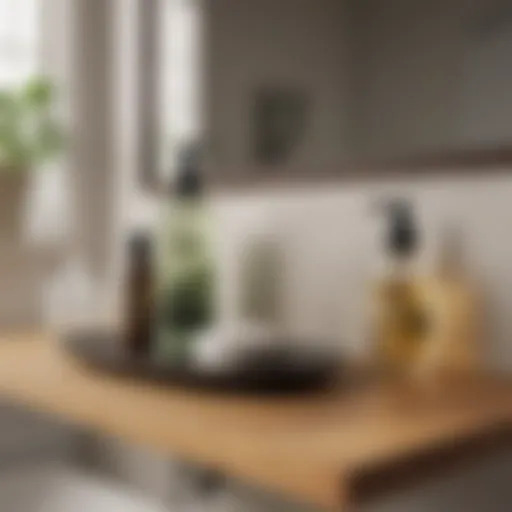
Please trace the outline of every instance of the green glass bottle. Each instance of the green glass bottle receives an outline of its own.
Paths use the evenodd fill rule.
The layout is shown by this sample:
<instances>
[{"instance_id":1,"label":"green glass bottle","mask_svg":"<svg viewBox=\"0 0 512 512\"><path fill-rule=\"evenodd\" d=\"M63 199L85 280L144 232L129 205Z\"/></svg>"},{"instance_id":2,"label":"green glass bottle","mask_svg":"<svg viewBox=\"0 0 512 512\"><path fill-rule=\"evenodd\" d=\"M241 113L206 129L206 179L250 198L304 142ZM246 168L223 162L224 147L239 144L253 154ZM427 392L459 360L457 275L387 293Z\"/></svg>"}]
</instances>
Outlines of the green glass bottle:
<instances>
[{"instance_id":1,"label":"green glass bottle","mask_svg":"<svg viewBox=\"0 0 512 512\"><path fill-rule=\"evenodd\" d=\"M161 217L160 231L158 235L156 258L156 317L157 327L156 354L159 359L171 363L178 363L186 360L199 333L205 330L213 319L213 293L214 269L210 233L210 222L199 170L199 155L197 147L191 146L184 152L172 191L171 200L166 202Z\"/></svg>"}]
</instances>

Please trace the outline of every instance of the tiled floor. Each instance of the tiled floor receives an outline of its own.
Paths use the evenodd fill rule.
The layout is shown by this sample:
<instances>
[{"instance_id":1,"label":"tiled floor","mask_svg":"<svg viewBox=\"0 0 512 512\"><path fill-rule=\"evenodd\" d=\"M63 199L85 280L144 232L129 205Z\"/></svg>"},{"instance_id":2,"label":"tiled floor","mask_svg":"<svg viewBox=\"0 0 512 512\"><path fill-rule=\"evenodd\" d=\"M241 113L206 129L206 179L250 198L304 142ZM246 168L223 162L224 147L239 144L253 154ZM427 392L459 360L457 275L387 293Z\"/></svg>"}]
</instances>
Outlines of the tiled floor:
<instances>
[{"instance_id":1,"label":"tiled floor","mask_svg":"<svg viewBox=\"0 0 512 512\"><path fill-rule=\"evenodd\" d=\"M67 466L52 464L45 465L17 467L15 471L10 471L0 474L0 510L12 512L160 512L170 512L169 509L139 494L132 489L121 485L109 479L97 477Z\"/></svg>"}]
</instances>

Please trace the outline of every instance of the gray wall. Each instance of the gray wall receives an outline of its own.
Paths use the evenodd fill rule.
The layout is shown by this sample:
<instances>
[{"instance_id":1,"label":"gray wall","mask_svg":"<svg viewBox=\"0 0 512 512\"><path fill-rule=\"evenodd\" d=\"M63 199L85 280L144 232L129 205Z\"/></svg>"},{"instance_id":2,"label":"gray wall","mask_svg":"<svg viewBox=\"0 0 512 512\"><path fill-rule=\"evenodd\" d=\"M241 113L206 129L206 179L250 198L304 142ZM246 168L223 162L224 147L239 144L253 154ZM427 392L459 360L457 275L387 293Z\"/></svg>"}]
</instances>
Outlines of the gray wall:
<instances>
[{"instance_id":1,"label":"gray wall","mask_svg":"<svg viewBox=\"0 0 512 512\"><path fill-rule=\"evenodd\" d=\"M345 99L346 95L344 5L338 0L257 0L216 0L206 3L206 103L207 107L206 116L207 135L211 138L214 162L217 166L240 169L255 167L251 152L251 106L255 90L262 86L293 87L307 94L311 103L310 128L300 149L289 164L291 168L337 167L346 153L345 140Z\"/></svg>"},{"instance_id":2,"label":"gray wall","mask_svg":"<svg viewBox=\"0 0 512 512\"><path fill-rule=\"evenodd\" d=\"M512 19L500 15L483 30L482 23L492 14L497 3L480 0L419 1L393 0L384 3L377 0L284 0L280 2L241 0L219 0L205 3L206 52L206 132L212 143L213 163L222 170L235 168L240 173L255 166L251 152L251 103L254 91L261 85L292 86L309 93L312 103L312 122L304 144L287 166L294 169L334 169L359 156L365 159L408 155L468 146L504 143L512 136L512 110L510 98L512 71L508 58L512 45Z\"/></svg>"},{"instance_id":3,"label":"gray wall","mask_svg":"<svg viewBox=\"0 0 512 512\"><path fill-rule=\"evenodd\" d=\"M349 10L353 24L351 42L355 52L352 71L357 78L354 109L355 142L362 153L377 156L408 155L477 145L508 143L512 135L512 110L511 103L512 68L509 57L512 46L512 18L500 15L483 29L483 24L498 3L481 0L418 1L392 0L384 3L377 0L349 1Z\"/></svg>"}]
</instances>

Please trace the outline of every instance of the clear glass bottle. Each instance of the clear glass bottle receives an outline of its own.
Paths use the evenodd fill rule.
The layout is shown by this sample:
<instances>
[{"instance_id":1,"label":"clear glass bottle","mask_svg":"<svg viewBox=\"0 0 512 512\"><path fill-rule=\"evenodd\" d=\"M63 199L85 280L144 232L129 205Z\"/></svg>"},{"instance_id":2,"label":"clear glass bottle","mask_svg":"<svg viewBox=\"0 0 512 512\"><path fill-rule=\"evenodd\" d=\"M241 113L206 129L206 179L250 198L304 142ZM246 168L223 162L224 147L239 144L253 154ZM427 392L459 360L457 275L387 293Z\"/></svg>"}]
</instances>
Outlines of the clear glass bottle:
<instances>
[{"instance_id":1,"label":"clear glass bottle","mask_svg":"<svg viewBox=\"0 0 512 512\"><path fill-rule=\"evenodd\" d=\"M210 233L210 222L199 171L198 151L196 147L190 147L184 152L170 199L164 206L157 243L156 258L156 357L174 363L186 359L198 334L209 325L213 317L213 299L214 265Z\"/></svg>"}]
</instances>

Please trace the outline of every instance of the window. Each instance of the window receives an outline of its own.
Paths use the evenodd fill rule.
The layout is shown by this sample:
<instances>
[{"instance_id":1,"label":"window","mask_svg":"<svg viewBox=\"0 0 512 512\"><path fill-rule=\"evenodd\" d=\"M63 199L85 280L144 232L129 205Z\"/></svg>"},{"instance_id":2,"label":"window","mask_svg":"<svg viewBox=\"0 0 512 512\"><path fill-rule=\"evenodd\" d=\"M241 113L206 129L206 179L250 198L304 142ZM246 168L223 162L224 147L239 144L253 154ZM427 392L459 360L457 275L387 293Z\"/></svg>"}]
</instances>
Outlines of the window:
<instances>
[{"instance_id":1,"label":"window","mask_svg":"<svg viewBox=\"0 0 512 512\"><path fill-rule=\"evenodd\" d=\"M41 0L0 0L0 86L13 85L25 80L37 71L39 34L38 25L39 11L38 7Z\"/></svg>"},{"instance_id":2,"label":"window","mask_svg":"<svg viewBox=\"0 0 512 512\"><path fill-rule=\"evenodd\" d=\"M49 0L0 0L0 90L21 84L40 71L45 63L42 62L43 18L42 6L44 1L46 9L56 9L57 4ZM34 173L27 191L26 210L23 214L26 221L25 228L32 238L39 242L50 243L63 237L66 229L69 216L65 202L67 198L65 189L63 168L61 172ZM58 31L63 28L59 24ZM60 37L54 39L60 42ZM55 171L61 170L55 166Z\"/></svg>"},{"instance_id":3,"label":"window","mask_svg":"<svg viewBox=\"0 0 512 512\"><path fill-rule=\"evenodd\" d=\"M164 10L161 27L163 50L160 64L162 71L162 112L163 116L161 129L162 131L163 165L161 169L165 175L175 167L178 154L183 145L197 139L200 135L201 120L200 89L201 75L201 39L202 23L201 14L202 6L200 0L164 0Z\"/></svg>"}]
</instances>

